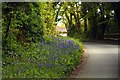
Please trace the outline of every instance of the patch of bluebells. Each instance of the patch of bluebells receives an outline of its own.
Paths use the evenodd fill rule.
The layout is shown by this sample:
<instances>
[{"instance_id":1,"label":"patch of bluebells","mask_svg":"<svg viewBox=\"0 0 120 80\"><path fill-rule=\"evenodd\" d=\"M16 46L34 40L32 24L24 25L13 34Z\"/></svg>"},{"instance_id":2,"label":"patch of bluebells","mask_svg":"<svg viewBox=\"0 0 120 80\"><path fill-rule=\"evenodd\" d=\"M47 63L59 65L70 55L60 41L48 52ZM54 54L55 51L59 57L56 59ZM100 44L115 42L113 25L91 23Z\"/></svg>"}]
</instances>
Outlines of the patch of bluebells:
<instances>
[{"instance_id":1,"label":"patch of bluebells","mask_svg":"<svg viewBox=\"0 0 120 80\"><path fill-rule=\"evenodd\" d=\"M75 52L80 50L80 46L77 44L72 40L63 39L61 38L52 36L51 38L50 36L51 41L46 41L44 40L40 41L39 47L40 45L40 49L41 53L40 51L39 55L44 55L44 57L40 56L43 58L40 58L43 63L38 63L38 65L41 69L41 67L54 68L55 66L59 67L57 66L61 67L59 66L60 64L59 63L61 60L62 56L67 55L65 56L70 56L74 54L77 53ZM46 59L42 59L45 57L46 57ZM74 57L76 55L72 56ZM65 60L64 58L63 62ZM46 62L46 63L43 62L47 61ZM71 53L73 54L70 54Z\"/></svg>"},{"instance_id":2,"label":"patch of bluebells","mask_svg":"<svg viewBox=\"0 0 120 80\"><path fill-rule=\"evenodd\" d=\"M14 69L14 67L11 67L11 71L12 70L16 70L17 77L22 77L24 76L19 74L24 74L26 78L26 75L30 76L34 76L33 74L36 72L35 76L44 77L49 77L47 76L51 77L55 76L58 77L58 75L62 75L61 74L65 75L63 73L70 69L70 68L74 68L76 63L80 61L80 57L79 57L81 53L79 55L78 53L81 49L81 47L76 43L72 40L70 40L62 38L52 36L52 37L49 38L51 39L45 40L44 38L40 41L38 45L33 48L29 48L34 50L29 51L30 55L30 59L26 58L28 59L23 60L22 64L21 62L17 60L18 61L13 61L12 66L18 66ZM3 70L6 71L4 75L6 75L6 74L9 69L10 68L7 68ZM37 58L33 60L32 56L34 56ZM45 74L49 75L48 76L43 75ZM33 51L34 51L34 53L30 52ZM27 67L24 67L25 65ZM22 65L23 67L21 67ZM51 76L52 74L53 76ZM12 73L13 75L13 72ZM56 75L53 75L54 74Z\"/></svg>"}]
</instances>

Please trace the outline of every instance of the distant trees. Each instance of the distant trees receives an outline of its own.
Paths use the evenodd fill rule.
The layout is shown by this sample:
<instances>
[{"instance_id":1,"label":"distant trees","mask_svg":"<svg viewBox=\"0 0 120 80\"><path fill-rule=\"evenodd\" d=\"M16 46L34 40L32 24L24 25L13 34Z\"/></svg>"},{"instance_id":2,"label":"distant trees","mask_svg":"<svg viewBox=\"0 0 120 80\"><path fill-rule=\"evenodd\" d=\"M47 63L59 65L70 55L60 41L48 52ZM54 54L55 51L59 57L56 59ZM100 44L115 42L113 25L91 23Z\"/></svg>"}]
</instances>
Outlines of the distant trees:
<instances>
[{"instance_id":1,"label":"distant trees","mask_svg":"<svg viewBox=\"0 0 120 80\"><path fill-rule=\"evenodd\" d=\"M119 16L120 12L119 13L120 6L119 8L120 2L109 3L101 2L81 2L83 3L77 2L66 2L62 4L61 9L59 13L59 15L63 16L64 22L67 26L68 34L70 36L76 36L76 33L79 38L80 36L80 35L84 37L87 37L91 39L102 39L104 38L104 34L118 33L120 29L119 27L120 23L120 14Z\"/></svg>"},{"instance_id":2,"label":"distant trees","mask_svg":"<svg viewBox=\"0 0 120 80\"><path fill-rule=\"evenodd\" d=\"M81 34L80 27L80 17L81 19L80 12L80 8L79 4L75 2L70 2L72 3L68 2L69 3L65 2L67 3L62 3L62 7L60 11L59 15L63 16L64 22L66 25L68 31L68 35L70 36L74 36L75 34L79 34L80 35Z\"/></svg>"}]
</instances>

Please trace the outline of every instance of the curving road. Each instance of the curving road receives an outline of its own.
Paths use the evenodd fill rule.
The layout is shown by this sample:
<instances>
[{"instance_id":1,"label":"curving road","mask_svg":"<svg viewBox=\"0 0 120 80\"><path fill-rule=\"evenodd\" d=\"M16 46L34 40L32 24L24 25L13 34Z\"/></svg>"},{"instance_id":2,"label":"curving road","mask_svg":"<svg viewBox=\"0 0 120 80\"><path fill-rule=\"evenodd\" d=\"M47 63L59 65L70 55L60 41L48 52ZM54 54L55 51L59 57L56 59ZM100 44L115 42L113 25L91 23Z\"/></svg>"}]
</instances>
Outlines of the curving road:
<instances>
[{"instance_id":1,"label":"curving road","mask_svg":"<svg viewBox=\"0 0 120 80\"><path fill-rule=\"evenodd\" d=\"M78 76L75 77L77 78L118 78L118 45L102 44L100 43L86 42L85 41L84 45L87 50L87 59L83 68L83 69Z\"/></svg>"}]
</instances>

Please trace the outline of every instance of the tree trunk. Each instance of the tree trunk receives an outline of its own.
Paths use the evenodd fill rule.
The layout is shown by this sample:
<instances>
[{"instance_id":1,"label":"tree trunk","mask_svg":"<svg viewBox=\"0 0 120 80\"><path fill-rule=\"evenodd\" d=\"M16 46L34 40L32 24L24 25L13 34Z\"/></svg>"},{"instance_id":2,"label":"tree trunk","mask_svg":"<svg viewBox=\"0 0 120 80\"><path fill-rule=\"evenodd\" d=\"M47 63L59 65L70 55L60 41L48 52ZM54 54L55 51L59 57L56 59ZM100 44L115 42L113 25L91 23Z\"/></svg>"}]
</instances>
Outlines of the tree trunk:
<instances>
[{"instance_id":1,"label":"tree trunk","mask_svg":"<svg viewBox=\"0 0 120 80\"><path fill-rule=\"evenodd\" d=\"M79 17L74 14L73 14L75 19L75 23L76 25L75 26L78 33L81 34L80 28L80 24Z\"/></svg>"},{"instance_id":2,"label":"tree trunk","mask_svg":"<svg viewBox=\"0 0 120 80\"><path fill-rule=\"evenodd\" d=\"M84 32L86 35L87 29L87 19L84 19Z\"/></svg>"},{"instance_id":3,"label":"tree trunk","mask_svg":"<svg viewBox=\"0 0 120 80\"><path fill-rule=\"evenodd\" d=\"M56 15L55 21L57 22L58 15L60 11L61 7L61 5L60 3L60 7L59 7L57 12Z\"/></svg>"}]
</instances>

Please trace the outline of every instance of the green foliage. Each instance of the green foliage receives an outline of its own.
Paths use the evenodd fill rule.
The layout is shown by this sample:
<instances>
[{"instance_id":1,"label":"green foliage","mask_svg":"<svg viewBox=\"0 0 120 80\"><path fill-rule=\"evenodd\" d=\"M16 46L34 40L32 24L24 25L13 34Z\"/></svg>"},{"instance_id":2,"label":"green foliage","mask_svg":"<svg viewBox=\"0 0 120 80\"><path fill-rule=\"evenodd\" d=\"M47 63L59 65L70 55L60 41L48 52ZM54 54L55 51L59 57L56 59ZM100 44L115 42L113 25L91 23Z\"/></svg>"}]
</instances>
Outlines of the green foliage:
<instances>
[{"instance_id":1,"label":"green foliage","mask_svg":"<svg viewBox=\"0 0 120 80\"><path fill-rule=\"evenodd\" d=\"M119 16L116 14L117 10L116 12L116 8L118 8L118 4L120 3L116 4L118 3L90 3L92 4L86 3L82 3L81 6L81 8L83 19L88 19L88 21L87 30L85 34L87 34L85 35L92 39L102 39L104 38L104 34L118 33L119 31L119 26L118 28L119 22L120 21L117 21ZM112 5L115 4L113 5L117 4L115 9L115 6ZM84 26L86 28L85 24ZM87 23L85 22L86 25ZM112 12L113 11L115 12Z\"/></svg>"},{"instance_id":2,"label":"green foliage","mask_svg":"<svg viewBox=\"0 0 120 80\"><path fill-rule=\"evenodd\" d=\"M55 14L55 9L51 6L54 4L50 3L39 3L40 6L41 4L40 9L40 11L41 15L40 13L41 17L41 22L43 23L41 23L44 29L44 32L45 36L48 35L52 35L54 33L55 25L55 16L54 18Z\"/></svg>"},{"instance_id":3,"label":"green foliage","mask_svg":"<svg viewBox=\"0 0 120 80\"><path fill-rule=\"evenodd\" d=\"M120 19L119 21L120 17L118 14L119 14L119 12L120 6L119 8L120 3L113 3L97 2L90 2L92 3L87 2L83 2L80 4L77 2L66 2L62 4L62 7L59 13L59 15L63 16L64 22L66 25L68 32L68 36L73 36L71 37L75 36L73 37L79 36L78 38L80 38L80 36L84 36L86 37L84 38L97 39L102 39L104 38L104 34L107 33L117 33L119 32L119 28L118 26L120 22L119 23ZM109 21L111 21L112 18L112 22L110 24ZM84 24L84 25L81 24L85 23ZM83 30L84 27L84 32ZM113 27L114 26L116 27ZM113 31L110 31L111 30Z\"/></svg>"},{"instance_id":4,"label":"green foliage","mask_svg":"<svg viewBox=\"0 0 120 80\"><path fill-rule=\"evenodd\" d=\"M54 14L54 10L52 6L51 8L52 3L41 3L37 2L35 3L31 2L25 3L19 2L21 3L17 3L13 2L15 3L3 3L2 6L2 13L3 13L2 17L3 25L2 32L3 32L2 36L3 41L2 46L3 44L3 50L6 50L6 53L8 49L12 50L11 47L11 45L15 42L13 41L17 42L15 44L20 43L18 42L23 43L27 43L39 41L44 37L42 36L51 35L52 35L53 30L54 32L55 23Z\"/></svg>"},{"instance_id":5,"label":"green foliage","mask_svg":"<svg viewBox=\"0 0 120 80\"><path fill-rule=\"evenodd\" d=\"M80 5L76 2L65 2L64 4L63 2L61 9L59 13L59 15L63 17L64 20L63 21L66 25L66 27L68 31L68 36L71 36L72 37L77 34L80 35L81 31L80 27L81 29L80 22L80 17L81 19L80 10Z\"/></svg>"},{"instance_id":6,"label":"green foliage","mask_svg":"<svg viewBox=\"0 0 120 80\"><path fill-rule=\"evenodd\" d=\"M72 71L76 65L80 63L82 52L83 52L82 49L83 48L81 43L77 40L72 38L67 38L47 37L46 40L39 43L33 43L30 45L26 45L25 47L21 46L17 46L20 44L14 45L13 45L16 51L17 52L10 52L11 55L7 56L3 56L3 78L62 78L64 77ZM15 55L12 55L13 54Z\"/></svg>"},{"instance_id":7,"label":"green foliage","mask_svg":"<svg viewBox=\"0 0 120 80\"><path fill-rule=\"evenodd\" d=\"M55 10L53 6L55 6L55 4L49 2L43 3L36 2L36 3L29 2L27 3L18 3L12 2L14 3L9 2L11 3L3 3L2 6L3 13L2 17L3 25L2 31L3 31L2 37L3 35L3 43L2 41L3 49L2 53L3 69L3 78L31 78L35 77L40 78L53 78L64 77L70 72L74 69L74 68L80 61L82 53L82 44L78 43L74 40L65 39L63 38L51 37L49 36L54 34L55 22Z\"/></svg>"},{"instance_id":8,"label":"green foliage","mask_svg":"<svg viewBox=\"0 0 120 80\"><path fill-rule=\"evenodd\" d=\"M117 33L120 32L120 28L117 21L113 20L109 20L107 24L106 33L107 34Z\"/></svg>"},{"instance_id":9,"label":"green foliage","mask_svg":"<svg viewBox=\"0 0 120 80\"><path fill-rule=\"evenodd\" d=\"M40 12L39 7L36 7L35 9L35 4L37 5L37 3L7 3L3 3L3 9L2 7L3 11L3 46L5 46L9 43L9 39L12 39L12 37L15 41L17 36L18 35L20 34L24 36L24 40L28 40L35 41L38 36L39 38L43 36L43 29L41 24L40 23ZM8 8L8 12L6 11Z\"/></svg>"},{"instance_id":10,"label":"green foliage","mask_svg":"<svg viewBox=\"0 0 120 80\"><path fill-rule=\"evenodd\" d=\"M3 49L2 53L3 57L3 78L10 78L15 77L13 78L29 77L52 78L65 77L65 74L71 72L78 63L81 58L82 50L83 47L81 43L82 38L99 39L103 39L104 35L105 34L118 33L120 29L119 24L120 19L119 12L119 3L86 3L78 4L78 2L66 2L62 3L54 2L42 2L44 3L38 2L34 2L36 3L30 2L25 3L19 2L20 3L12 2L6 3L2 3L2 21L3 25L2 32L2 43ZM78 39L80 40L76 40L68 37L64 38L51 37L49 36L56 34L55 29L56 23L58 16L62 16L61 21L63 21L65 24L68 31L68 36L73 37ZM53 61L54 61L55 66L51 67L53 68L48 68L48 65L52 65ZM59 3L60 7L57 7ZM115 11L112 13L113 9ZM52 59L56 59L56 61L55 61ZM41 66L41 64L43 65L45 66ZM116 4L116 6L113 5ZM56 10L59 9L58 11ZM97 10L99 9L100 11Z\"/></svg>"}]
</instances>

